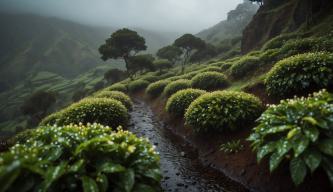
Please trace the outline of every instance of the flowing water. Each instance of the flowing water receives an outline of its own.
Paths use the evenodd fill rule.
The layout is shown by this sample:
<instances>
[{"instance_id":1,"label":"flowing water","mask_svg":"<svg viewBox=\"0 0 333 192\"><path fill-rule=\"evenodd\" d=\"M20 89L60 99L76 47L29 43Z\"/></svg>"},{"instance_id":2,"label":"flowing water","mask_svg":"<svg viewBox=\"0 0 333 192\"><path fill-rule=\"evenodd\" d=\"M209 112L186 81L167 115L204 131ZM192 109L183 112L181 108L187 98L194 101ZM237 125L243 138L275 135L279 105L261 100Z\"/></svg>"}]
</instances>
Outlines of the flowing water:
<instances>
[{"instance_id":1,"label":"flowing water","mask_svg":"<svg viewBox=\"0 0 333 192\"><path fill-rule=\"evenodd\" d=\"M134 107L131 113L131 121L129 129L131 131L137 135L148 138L152 144L156 145L156 150L160 153L161 159L161 167L163 175L163 179L161 185L164 191L195 192L224 192L233 191L240 192L247 191L244 187L232 181L221 173L209 167L204 167L199 160L196 152L183 141L183 139L175 135L166 127L167 125L157 119L148 105L140 100L136 99L134 102Z\"/></svg>"}]
</instances>

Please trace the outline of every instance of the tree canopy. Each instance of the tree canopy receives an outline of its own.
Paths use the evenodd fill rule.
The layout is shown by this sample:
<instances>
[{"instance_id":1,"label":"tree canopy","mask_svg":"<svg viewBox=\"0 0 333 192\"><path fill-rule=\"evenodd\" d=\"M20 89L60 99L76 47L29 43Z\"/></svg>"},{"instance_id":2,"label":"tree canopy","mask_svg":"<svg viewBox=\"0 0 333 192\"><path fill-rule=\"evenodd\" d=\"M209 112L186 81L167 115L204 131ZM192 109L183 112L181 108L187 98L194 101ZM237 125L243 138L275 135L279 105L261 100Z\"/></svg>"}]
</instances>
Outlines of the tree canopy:
<instances>
[{"instance_id":1,"label":"tree canopy","mask_svg":"<svg viewBox=\"0 0 333 192\"><path fill-rule=\"evenodd\" d=\"M176 63L180 58L183 53L181 49L178 47L173 45L169 45L169 46L164 47L158 50L159 51L155 54L161 59L165 59L169 60L172 64Z\"/></svg>"}]
</instances>

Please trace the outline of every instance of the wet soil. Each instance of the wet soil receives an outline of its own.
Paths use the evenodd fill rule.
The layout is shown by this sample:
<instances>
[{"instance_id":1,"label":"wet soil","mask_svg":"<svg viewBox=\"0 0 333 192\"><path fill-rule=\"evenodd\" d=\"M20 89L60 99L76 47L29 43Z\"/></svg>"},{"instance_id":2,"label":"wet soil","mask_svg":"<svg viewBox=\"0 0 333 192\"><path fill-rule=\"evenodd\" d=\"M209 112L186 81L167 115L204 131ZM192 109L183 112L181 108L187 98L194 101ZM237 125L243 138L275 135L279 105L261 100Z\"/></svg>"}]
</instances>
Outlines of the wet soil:
<instances>
[{"instance_id":1,"label":"wet soil","mask_svg":"<svg viewBox=\"0 0 333 192\"><path fill-rule=\"evenodd\" d=\"M163 179L161 183L162 188L166 191L193 192L230 192L228 191L243 192L248 191L245 187L227 177L219 171L208 166L204 166L200 160L197 151L187 144L184 139L176 135L167 127L168 125L156 117L149 106L143 101L138 98L134 99L134 108L131 114L131 120L129 130L138 135L148 138L152 144L156 145L156 150L160 153L161 159L161 168L163 175Z\"/></svg>"}]
</instances>

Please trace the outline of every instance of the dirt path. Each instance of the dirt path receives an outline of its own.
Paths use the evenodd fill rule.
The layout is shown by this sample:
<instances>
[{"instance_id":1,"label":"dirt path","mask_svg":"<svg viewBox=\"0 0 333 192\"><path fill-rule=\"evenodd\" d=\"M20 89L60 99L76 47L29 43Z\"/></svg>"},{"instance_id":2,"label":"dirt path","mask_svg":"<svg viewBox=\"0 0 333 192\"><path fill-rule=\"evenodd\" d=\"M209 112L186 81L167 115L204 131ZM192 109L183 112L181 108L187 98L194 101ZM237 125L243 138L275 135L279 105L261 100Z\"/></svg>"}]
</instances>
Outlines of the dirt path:
<instances>
[{"instance_id":1,"label":"dirt path","mask_svg":"<svg viewBox=\"0 0 333 192\"><path fill-rule=\"evenodd\" d=\"M240 192L247 191L244 187L232 181L221 173L211 168L205 167L201 164L197 157L197 153L186 144L183 139L176 136L167 129L164 123L156 119L152 111L148 105L139 99L134 99L134 108L131 114L131 120L129 130L138 135L149 138L150 142L155 145L157 150L160 154L161 158L161 168L164 177L161 184L163 189L166 191L193 192L210 192L233 191Z\"/></svg>"}]
</instances>

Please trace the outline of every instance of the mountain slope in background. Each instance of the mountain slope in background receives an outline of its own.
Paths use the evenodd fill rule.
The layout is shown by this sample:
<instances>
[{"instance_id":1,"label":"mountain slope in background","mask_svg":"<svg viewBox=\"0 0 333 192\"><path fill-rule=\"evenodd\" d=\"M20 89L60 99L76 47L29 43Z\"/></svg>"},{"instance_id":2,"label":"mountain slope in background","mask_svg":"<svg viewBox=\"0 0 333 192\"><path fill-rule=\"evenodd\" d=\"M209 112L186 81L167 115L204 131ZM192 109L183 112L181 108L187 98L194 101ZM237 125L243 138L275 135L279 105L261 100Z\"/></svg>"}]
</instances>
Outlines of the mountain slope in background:
<instances>
[{"instance_id":1,"label":"mountain slope in background","mask_svg":"<svg viewBox=\"0 0 333 192\"><path fill-rule=\"evenodd\" d=\"M253 4L247 0L244 0L244 2L236 7L236 9L229 12L227 20L222 21L216 25L197 34L197 36L201 38L207 42L215 45L219 45L223 40L235 38L241 36L243 30L246 26L251 20L253 16L257 11L259 7L255 4Z\"/></svg>"},{"instance_id":2,"label":"mountain slope in background","mask_svg":"<svg viewBox=\"0 0 333 192\"><path fill-rule=\"evenodd\" d=\"M1 84L7 84L12 85L30 75L42 71L47 71L68 78L72 78L93 68L101 64L100 56L98 52L98 48L110 34L116 30L115 28L109 28L85 26L77 23L54 18L49 18L33 15L22 15L0 14L0 25L2 26L0 32L0 80ZM145 38L149 49L147 51L151 53L168 44L176 37L175 34L160 33L139 29L134 29ZM112 62L107 63L112 64Z\"/></svg>"}]
</instances>

